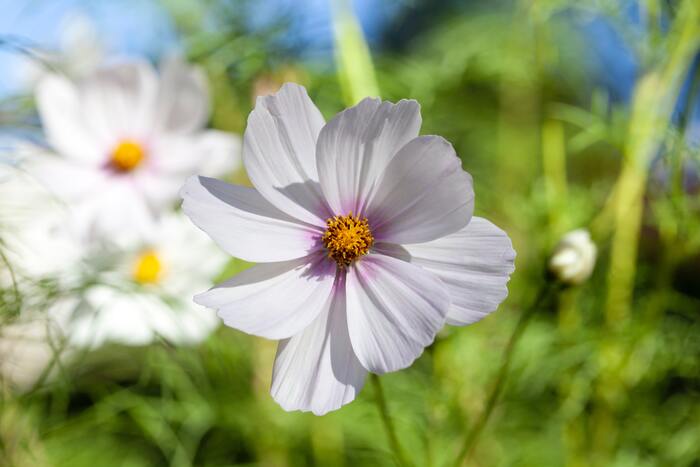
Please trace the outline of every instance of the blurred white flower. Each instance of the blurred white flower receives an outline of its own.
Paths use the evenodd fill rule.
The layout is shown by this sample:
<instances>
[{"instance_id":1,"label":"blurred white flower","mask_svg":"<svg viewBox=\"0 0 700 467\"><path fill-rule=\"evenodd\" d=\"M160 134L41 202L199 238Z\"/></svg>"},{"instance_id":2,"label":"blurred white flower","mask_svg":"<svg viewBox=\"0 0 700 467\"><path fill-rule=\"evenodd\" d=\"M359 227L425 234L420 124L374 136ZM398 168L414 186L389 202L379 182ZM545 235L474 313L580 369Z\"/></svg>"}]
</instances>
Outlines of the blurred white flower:
<instances>
[{"instance_id":1,"label":"blurred white flower","mask_svg":"<svg viewBox=\"0 0 700 467\"><path fill-rule=\"evenodd\" d=\"M564 235L557 245L549 261L549 268L556 278L563 283L571 285L577 285L582 283L590 277L593 271L596 262L597 250L596 246L591 239L590 234L586 229L577 229Z\"/></svg>"},{"instance_id":2,"label":"blurred white flower","mask_svg":"<svg viewBox=\"0 0 700 467\"><path fill-rule=\"evenodd\" d=\"M83 347L95 347L109 341L129 345L147 345L159 336L175 343L196 343L207 337L218 326L219 321L213 311L197 307L188 299L192 294L206 286L220 273L228 259L227 255L210 242L205 235L193 228L181 213L173 213L162 217L151 235L152 240L131 246L130 251L115 251L111 267L98 275L98 284L87 288L82 295L83 305L67 319L66 333L71 344ZM105 253L99 260L109 260L110 253Z\"/></svg>"},{"instance_id":3,"label":"blurred white flower","mask_svg":"<svg viewBox=\"0 0 700 467\"><path fill-rule=\"evenodd\" d=\"M184 213L231 255L260 264L195 297L195 302L217 310L225 324L251 334L280 340L273 375L271 394L283 408L323 414L353 400L364 383L367 372L386 373L410 366L446 322L457 325L475 322L495 309L507 294L506 284L513 269L514 252L507 234L487 220L473 217L472 177L464 171L450 143L437 136L418 136L422 118L416 101L385 102L368 98L326 123L302 86L285 84L277 94L258 99L244 136L244 164L255 188L235 186L207 177L191 177L182 190Z\"/></svg>"},{"instance_id":4,"label":"blurred white flower","mask_svg":"<svg viewBox=\"0 0 700 467\"><path fill-rule=\"evenodd\" d=\"M74 83L59 75L48 75L37 87L37 103L47 139L59 156L38 157L31 170L71 208L72 217L71 224L83 239L103 238L124 243L147 236L159 214L173 206L179 188L187 176L202 171L215 174L233 170L239 163L239 139L234 135L218 131L203 129L209 114L208 96L204 76L200 71L173 58L165 61L159 78L151 65L138 60L102 68L84 79Z\"/></svg>"}]
</instances>

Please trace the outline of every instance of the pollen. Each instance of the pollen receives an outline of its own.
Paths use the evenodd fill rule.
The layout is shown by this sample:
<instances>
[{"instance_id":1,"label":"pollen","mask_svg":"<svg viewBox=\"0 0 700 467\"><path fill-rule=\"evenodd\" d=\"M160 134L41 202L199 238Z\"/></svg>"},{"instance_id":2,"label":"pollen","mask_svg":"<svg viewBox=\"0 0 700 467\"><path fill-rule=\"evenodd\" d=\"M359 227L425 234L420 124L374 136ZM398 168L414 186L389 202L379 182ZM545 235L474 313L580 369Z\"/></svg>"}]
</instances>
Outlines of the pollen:
<instances>
[{"instance_id":1,"label":"pollen","mask_svg":"<svg viewBox=\"0 0 700 467\"><path fill-rule=\"evenodd\" d=\"M328 252L328 257L334 260L340 268L344 268L350 265L354 261L368 253L374 241L367 218L353 215L351 211L348 215L331 217L326 220L327 228L322 237L322 241Z\"/></svg>"},{"instance_id":2,"label":"pollen","mask_svg":"<svg viewBox=\"0 0 700 467\"><path fill-rule=\"evenodd\" d=\"M123 140L115 147L111 154L110 165L116 170L120 172L129 172L135 169L142 162L145 157L145 152L142 146L138 143L132 140Z\"/></svg>"},{"instance_id":3,"label":"pollen","mask_svg":"<svg viewBox=\"0 0 700 467\"><path fill-rule=\"evenodd\" d=\"M163 270L162 263L156 252L149 250L143 253L136 259L132 273L134 281L140 284L154 284L160 281Z\"/></svg>"}]
</instances>

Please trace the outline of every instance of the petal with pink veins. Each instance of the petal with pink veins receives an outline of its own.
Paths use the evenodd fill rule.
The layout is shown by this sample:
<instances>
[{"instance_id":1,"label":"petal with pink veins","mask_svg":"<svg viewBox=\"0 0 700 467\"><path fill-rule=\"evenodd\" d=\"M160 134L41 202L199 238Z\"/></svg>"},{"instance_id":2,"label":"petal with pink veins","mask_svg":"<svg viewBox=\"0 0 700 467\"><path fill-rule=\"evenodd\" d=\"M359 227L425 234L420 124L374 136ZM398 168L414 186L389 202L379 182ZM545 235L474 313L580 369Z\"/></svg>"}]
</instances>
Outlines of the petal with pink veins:
<instances>
[{"instance_id":1,"label":"petal with pink veins","mask_svg":"<svg viewBox=\"0 0 700 467\"><path fill-rule=\"evenodd\" d=\"M244 134L243 161L251 181L263 197L279 209L307 223L323 226L330 214L318 184L315 154L316 141L324 122L322 115L310 99L303 87L287 82L275 95L258 97L255 108L248 118L248 125Z\"/></svg>"},{"instance_id":2,"label":"petal with pink veins","mask_svg":"<svg viewBox=\"0 0 700 467\"><path fill-rule=\"evenodd\" d=\"M488 220L478 217L473 217L469 224L458 232L427 243L403 246L411 256L410 261L436 274L448 288L452 304L447 316L447 323L453 325L466 325L476 322L495 310L508 294L507 284L514 269L515 252L510 239L506 233Z\"/></svg>"},{"instance_id":3,"label":"petal with pink veins","mask_svg":"<svg viewBox=\"0 0 700 467\"><path fill-rule=\"evenodd\" d=\"M437 332L443 327L450 304L448 291L442 282L432 273L412 264L393 257L377 254L370 254L360 259L348 269L346 285L348 325L352 345L359 360L367 370L379 374L398 370L410 366L421 354L424 348L432 343Z\"/></svg>"},{"instance_id":4,"label":"petal with pink veins","mask_svg":"<svg viewBox=\"0 0 700 467\"><path fill-rule=\"evenodd\" d=\"M333 286L336 266L321 255L317 254L310 257L278 263L262 263L242 272L225 282L195 297L195 303L215 309L226 325L250 334L272 339L284 339L295 335L303 330L327 308Z\"/></svg>"},{"instance_id":5,"label":"petal with pink veins","mask_svg":"<svg viewBox=\"0 0 700 467\"><path fill-rule=\"evenodd\" d=\"M304 224L280 211L273 206L254 189L229 184L212 178L193 176L188 179L181 192L183 200L182 209L194 223L216 241L220 247L233 256L252 262L272 262L289 260L306 256L320 247L319 239L322 233L320 228Z\"/></svg>"},{"instance_id":6,"label":"petal with pink veins","mask_svg":"<svg viewBox=\"0 0 700 467\"><path fill-rule=\"evenodd\" d=\"M366 212L374 236L377 241L400 244L420 243L436 239L455 232L466 226L472 215L474 204L474 195L471 176L462 169L460 161L450 143L438 136L421 136L407 143L392 160L384 172L376 192L370 200Z\"/></svg>"},{"instance_id":7,"label":"petal with pink veins","mask_svg":"<svg viewBox=\"0 0 700 467\"><path fill-rule=\"evenodd\" d=\"M421 123L420 107L415 100L403 100L395 104L377 99L366 98L357 105L339 113L321 130L316 150L316 158L321 186L325 196L334 214L363 213L368 199L377 188L380 179L390 161L406 143L418 136Z\"/></svg>"},{"instance_id":8,"label":"petal with pink veins","mask_svg":"<svg viewBox=\"0 0 700 467\"><path fill-rule=\"evenodd\" d=\"M293 410L310 411L317 415L322 415L330 411L335 410L352 401L363 387L367 372L361 365L352 348L348 331L344 280L340 277L336 282L335 289L327 306L311 324L298 334L279 343L273 371L271 393L274 399L287 411Z\"/></svg>"}]
</instances>

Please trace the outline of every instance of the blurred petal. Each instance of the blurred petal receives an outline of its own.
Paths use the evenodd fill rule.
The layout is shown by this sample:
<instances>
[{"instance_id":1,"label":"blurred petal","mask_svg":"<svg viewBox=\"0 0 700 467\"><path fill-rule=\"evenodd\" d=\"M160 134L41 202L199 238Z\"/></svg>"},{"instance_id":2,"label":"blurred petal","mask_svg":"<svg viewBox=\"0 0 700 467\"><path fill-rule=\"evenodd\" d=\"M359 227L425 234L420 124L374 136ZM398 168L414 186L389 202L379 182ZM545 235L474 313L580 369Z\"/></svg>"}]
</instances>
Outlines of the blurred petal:
<instances>
[{"instance_id":1,"label":"blurred petal","mask_svg":"<svg viewBox=\"0 0 700 467\"><path fill-rule=\"evenodd\" d=\"M435 273L447 287L451 300L451 307L447 316L448 325L465 325L478 321L496 309L508 294L507 283L514 268L515 251L507 234L486 219L473 217L468 225L456 233L427 243L403 246L411 256L411 262Z\"/></svg>"},{"instance_id":2,"label":"blurred petal","mask_svg":"<svg viewBox=\"0 0 700 467\"><path fill-rule=\"evenodd\" d=\"M100 69L83 83L82 93L85 118L99 134L102 140L111 145L105 148L107 152L122 139L147 139L153 128L158 90L158 79L154 69L149 63L142 61L133 61L126 63L121 63Z\"/></svg>"},{"instance_id":3,"label":"blurred petal","mask_svg":"<svg viewBox=\"0 0 700 467\"><path fill-rule=\"evenodd\" d=\"M325 309L311 324L298 334L279 343L273 372L271 392L274 399L287 411L295 410L310 411L319 416L336 409L354 400L364 384L367 371L362 367L353 350L348 333L344 285L339 279L330 304L330 309Z\"/></svg>"},{"instance_id":4,"label":"blurred petal","mask_svg":"<svg viewBox=\"0 0 700 467\"><path fill-rule=\"evenodd\" d=\"M322 115L309 98L304 88L296 84L286 83L277 94L258 98L254 111L250 115L244 137L243 157L245 166L252 183L265 198L279 209L305 222L325 227L325 219L330 217L318 185L315 155L316 140L324 122Z\"/></svg>"},{"instance_id":5,"label":"blurred petal","mask_svg":"<svg viewBox=\"0 0 700 467\"><path fill-rule=\"evenodd\" d=\"M353 348L362 365L370 371L379 374L398 370L409 366L422 353L424 348L432 343L437 332L442 328L450 304L447 289L435 275L417 266L395 258L378 254L369 254L358 261L348 269L346 288L349 332Z\"/></svg>"},{"instance_id":6,"label":"blurred petal","mask_svg":"<svg viewBox=\"0 0 700 467\"><path fill-rule=\"evenodd\" d=\"M205 176L215 177L230 174L237 170L241 164L241 138L237 135L221 131L213 130L209 130L204 132L196 139L203 156L198 173Z\"/></svg>"},{"instance_id":7,"label":"blurred petal","mask_svg":"<svg viewBox=\"0 0 700 467\"><path fill-rule=\"evenodd\" d=\"M49 75L38 84L36 92L37 105L43 128L49 143L65 157L78 161L96 164L101 162L104 157L102 144L92 131L90 126L85 123L81 99L78 91L68 79L58 75Z\"/></svg>"},{"instance_id":8,"label":"blurred petal","mask_svg":"<svg viewBox=\"0 0 700 467\"><path fill-rule=\"evenodd\" d=\"M226 251L233 256L254 262L282 261L306 256L319 246L318 239L321 234L319 229L301 223L275 208L254 189L232 185L215 179L195 176L188 179L181 193L184 201L182 207L192 222L209 235Z\"/></svg>"},{"instance_id":9,"label":"blurred petal","mask_svg":"<svg viewBox=\"0 0 700 467\"><path fill-rule=\"evenodd\" d=\"M32 174L45 185L47 189L59 198L69 203L83 201L86 197L103 190L107 176L105 172L96 167L78 163L55 155L38 152L31 156L25 165Z\"/></svg>"},{"instance_id":10,"label":"blurred petal","mask_svg":"<svg viewBox=\"0 0 700 467\"><path fill-rule=\"evenodd\" d=\"M314 320L328 306L334 281L336 265L320 255L290 261L259 264L238 274L227 281L195 297L195 302L201 305L216 309L226 325L247 333L271 339L279 339L288 338L300 332Z\"/></svg>"},{"instance_id":11,"label":"blurred petal","mask_svg":"<svg viewBox=\"0 0 700 467\"><path fill-rule=\"evenodd\" d=\"M154 173L180 177L180 184L184 183L184 178L197 174L208 176L220 176L231 173L240 166L240 139L237 135L215 130L209 130L193 134L173 134L163 135L152 143L149 149L149 158L146 162L150 172Z\"/></svg>"},{"instance_id":12,"label":"blurred petal","mask_svg":"<svg viewBox=\"0 0 700 467\"><path fill-rule=\"evenodd\" d=\"M449 142L438 136L423 136L414 139L404 146L388 165L379 183L376 193L370 200L366 212L375 238L379 241L401 244L426 242L456 232L468 223L473 211L473 202L474 196L471 176L461 169L461 163Z\"/></svg>"},{"instance_id":13,"label":"blurred petal","mask_svg":"<svg viewBox=\"0 0 700 467\"><path fill-rule=\"evenodd\" d=\"M157 104L156 121L156 129L165 132L179 132L188 133L204 127L209 116L209 99L205 76L201 69L188 65L179 58L172 57L165 60L161 65L161 78Z\"/></svg>"},{"instance_id":14,"label":"blurred petal","mask_svg":"<svg viewBox=\"0 0 700 467\"><path fill-rule=\"evenodd\" d=\"M321 130L316 151L317 162L320 181L323 192L334 214L362 213L367 199L377 187L377 183L388 164L401 147L418 135L421 123L420 108L417 102L410 100L403 100L396 104L381 101L377 99L366 98L357 105L339 113Z\"/></svg>"},{"instance_id":15,"label":"blurred petal","mask_svg":"<svg viewBox=\"0 0 700 467\"><path fill-rule=\"evenodd\" d=\"M133 188L132 183L128 180L113 180L109 184L105 184L102 190L97 190L80 202L71 205L71 228L81 237L86 240L108 240L122 246L131 245L149 237L155 226L155 218L144 199L143 195Z\"/></svg>"}]
</instances>

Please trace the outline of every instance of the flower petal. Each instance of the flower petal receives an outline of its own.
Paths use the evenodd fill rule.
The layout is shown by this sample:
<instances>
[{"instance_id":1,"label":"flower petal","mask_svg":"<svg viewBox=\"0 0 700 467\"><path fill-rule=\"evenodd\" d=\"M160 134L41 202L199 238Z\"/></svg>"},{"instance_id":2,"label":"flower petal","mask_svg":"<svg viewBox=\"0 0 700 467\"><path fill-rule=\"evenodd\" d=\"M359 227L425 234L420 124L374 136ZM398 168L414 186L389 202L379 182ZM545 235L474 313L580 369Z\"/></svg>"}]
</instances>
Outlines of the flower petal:
<instances>
[{"instance_id":1,"label":"flower petal","mask_svg":"<svg viewBox=\"0 0 700 467\"><path fill-rule=\"evenodd\" d=\"M142 193L135 189L128 179L113 179L101 189L95 192L79 201L75 201L70 205L71 211L70 228L86 241L107 240L122 246L133 244L149 237L155 225L155 217Z\"/></svg>"},{"instance_id":2,"label":"flower petal","mask_svg":"<svg viewBox=\"0 0 700 467\"><path fill-rule=\"evenodd\" d=\"M318 139L316 153L319 176L322 189L334 214L344 215L350 212L359 213L363 212L366 200L376 188L378 180L391 160L401 147L417 136L421 125L420 107L415 100L403 100L395 104L377 99L366 98L356 105L338 114L322 129Z\"/></svg>"},{"instance_id":3,"label":"flower petal","mask_svg":"<svg viewBox=\"0 0 700 467\"><path fill-rule=\"evenodd\" d=\"M158 175L177 176L181 177L180 184L189 176L197 174L213 177L225 175L232 172L240 166L240 138L236 135L222 131L209 130L191 134L173 134L163 135L149 145L149 157L145 162L145 170L135 171L134 176L144 172L153 173Z\"/></svg>"},{"instance_id":4,"label":"flower petal","mask_svg":"<svg viewBox=\"0 0 700 467\"><path fill-rule=\"evenodd\" d=\"M164 132L187 133L203 128L206 123L209 113L209 99L205 76L200 68L187 65L182 59L175 57L165 59L161 65L161 75L156 114L156 129Z\"/></svg>"},{"instance_id":5,"label":"flower petal","mask_svg":"<svg viewBox=\"0 0 700 467\"><path fill-rule=\"evenodd\" d=\"M36 94L37 106L48 142L60 153L65 157L84 162L95 164L100 163L103 158L101 143L84 119L82 104L78 90L69 80L61 76L52 74L41 80L37 87Z\"/></svg>"},{"instance_id":6,"label":"flower petal","mask_svg":"<svg viewBox=\"0 0 700 467\"><path fill-rule=\"evenodd\" d=\"M153 67L145 61L133 61L113 65L100 69L85 81L81 87L85 122L89 122L101 139L111 146L104 149L109 150L122 139L146 140L153 129L158 92L158 78Z\"/></svg>"},{"instance_id":7,"label":"flower petal","mask_svg":"<svg viewBox=\"0 0 700 467\"><path fill-rule=\"evenodd\" d=\"M434 339L435 335L445 323L445 317L450 305L447 289L435 275L417 266L393 257L376 254L371 254L358 261L347 271L347 295L348 325L353 348L362 365L371 372L380 373L395 371L409 366Z\"/></svg>"},{"instance_id":8,"label":"flower petal","mask_svg":"<svg viewBox=\"0 0 700 467\"><path fill-rule=\"evenodd\" d=\"M300 332L314 320L328 306L334 281L336 265L321 255L284 262L259 264L238 274L229 280L195 297L195 302L201 305L216 309L226 325L247 333L271 339L279 339L288 338Z\"/></svg>"},{"instance_id":9,"label":"flower petal","mask_svg":"<svg viewBox=\"0 0 700 467\"><path fill-rule=\"evenodd\" d=\"M511 241L505 232L487 220L479 217L473 217L466 227L455 233L427 243L403 246L411 256L410 261L436 274L446 284L452 302L447 317L447 324L464 325L476 322L495 310L508 294L507 283L514 268L515 253Z\"/></svg>"},{"instance_id":10,"label":"flower petal","mask_svg":"<svg viewBox=\"0 0 700 467\"><path fill-rule=\"evenodd\" d=\"M295 410L310 411L319 416L336 409L354 400L364 384L367 371L362 367L353 350L348 332L345 297L345 286L341 278L336 284L336 288L328 310L324 310L308 327L298 334L279 343L273 371L271 393L274 399L287 411Z\"/></svg>"},{"instance_id":11,"label":"flower petal","mask_svg":"<svg viewBox=\"0 0 700 467\"><path fill-rule=\"evenodd\" d=\"M474 196L471 176L461 168L461 163L450 144L439 136L423 136L414 139L404 146L388 165L381 179L376 193L369 202L366 214L375 237L379 241L401 244L426 242L457 231L469 223L473 210L473 202Z\"/></svg>"},{"instance_id":12,"label":"flower petal","mask_svg":"<svg viewBox=\"0 0 700 467\"><path fill-rule=\"evenodd\" d=\"M184 201L182 207L184 211L194 224L211 236L223 249L233 256L254 262L264 262L281 261L303 257L318 247L318 239L322 233L318 228L305 225L281 212L261 196L255 189L232 185L212 178L195 176L189 178L181 192Z\"/></svg>"},{"instance_id":13,"label":"flower petal","mask_svg":"<svg viewBox=\"0 0 700 467\"><path fill-rule=\"evenodd\" d=\"M309 98L304 88L296 84L286 83L275 95L258 97L255 109L250 115L244 137L243 157L245 166L252 183L267 200L281 210L303 221L324 227L329 214L319 188L315 157L316 140L324 122L322 115Z\"/></svg>"}]
</instances>

